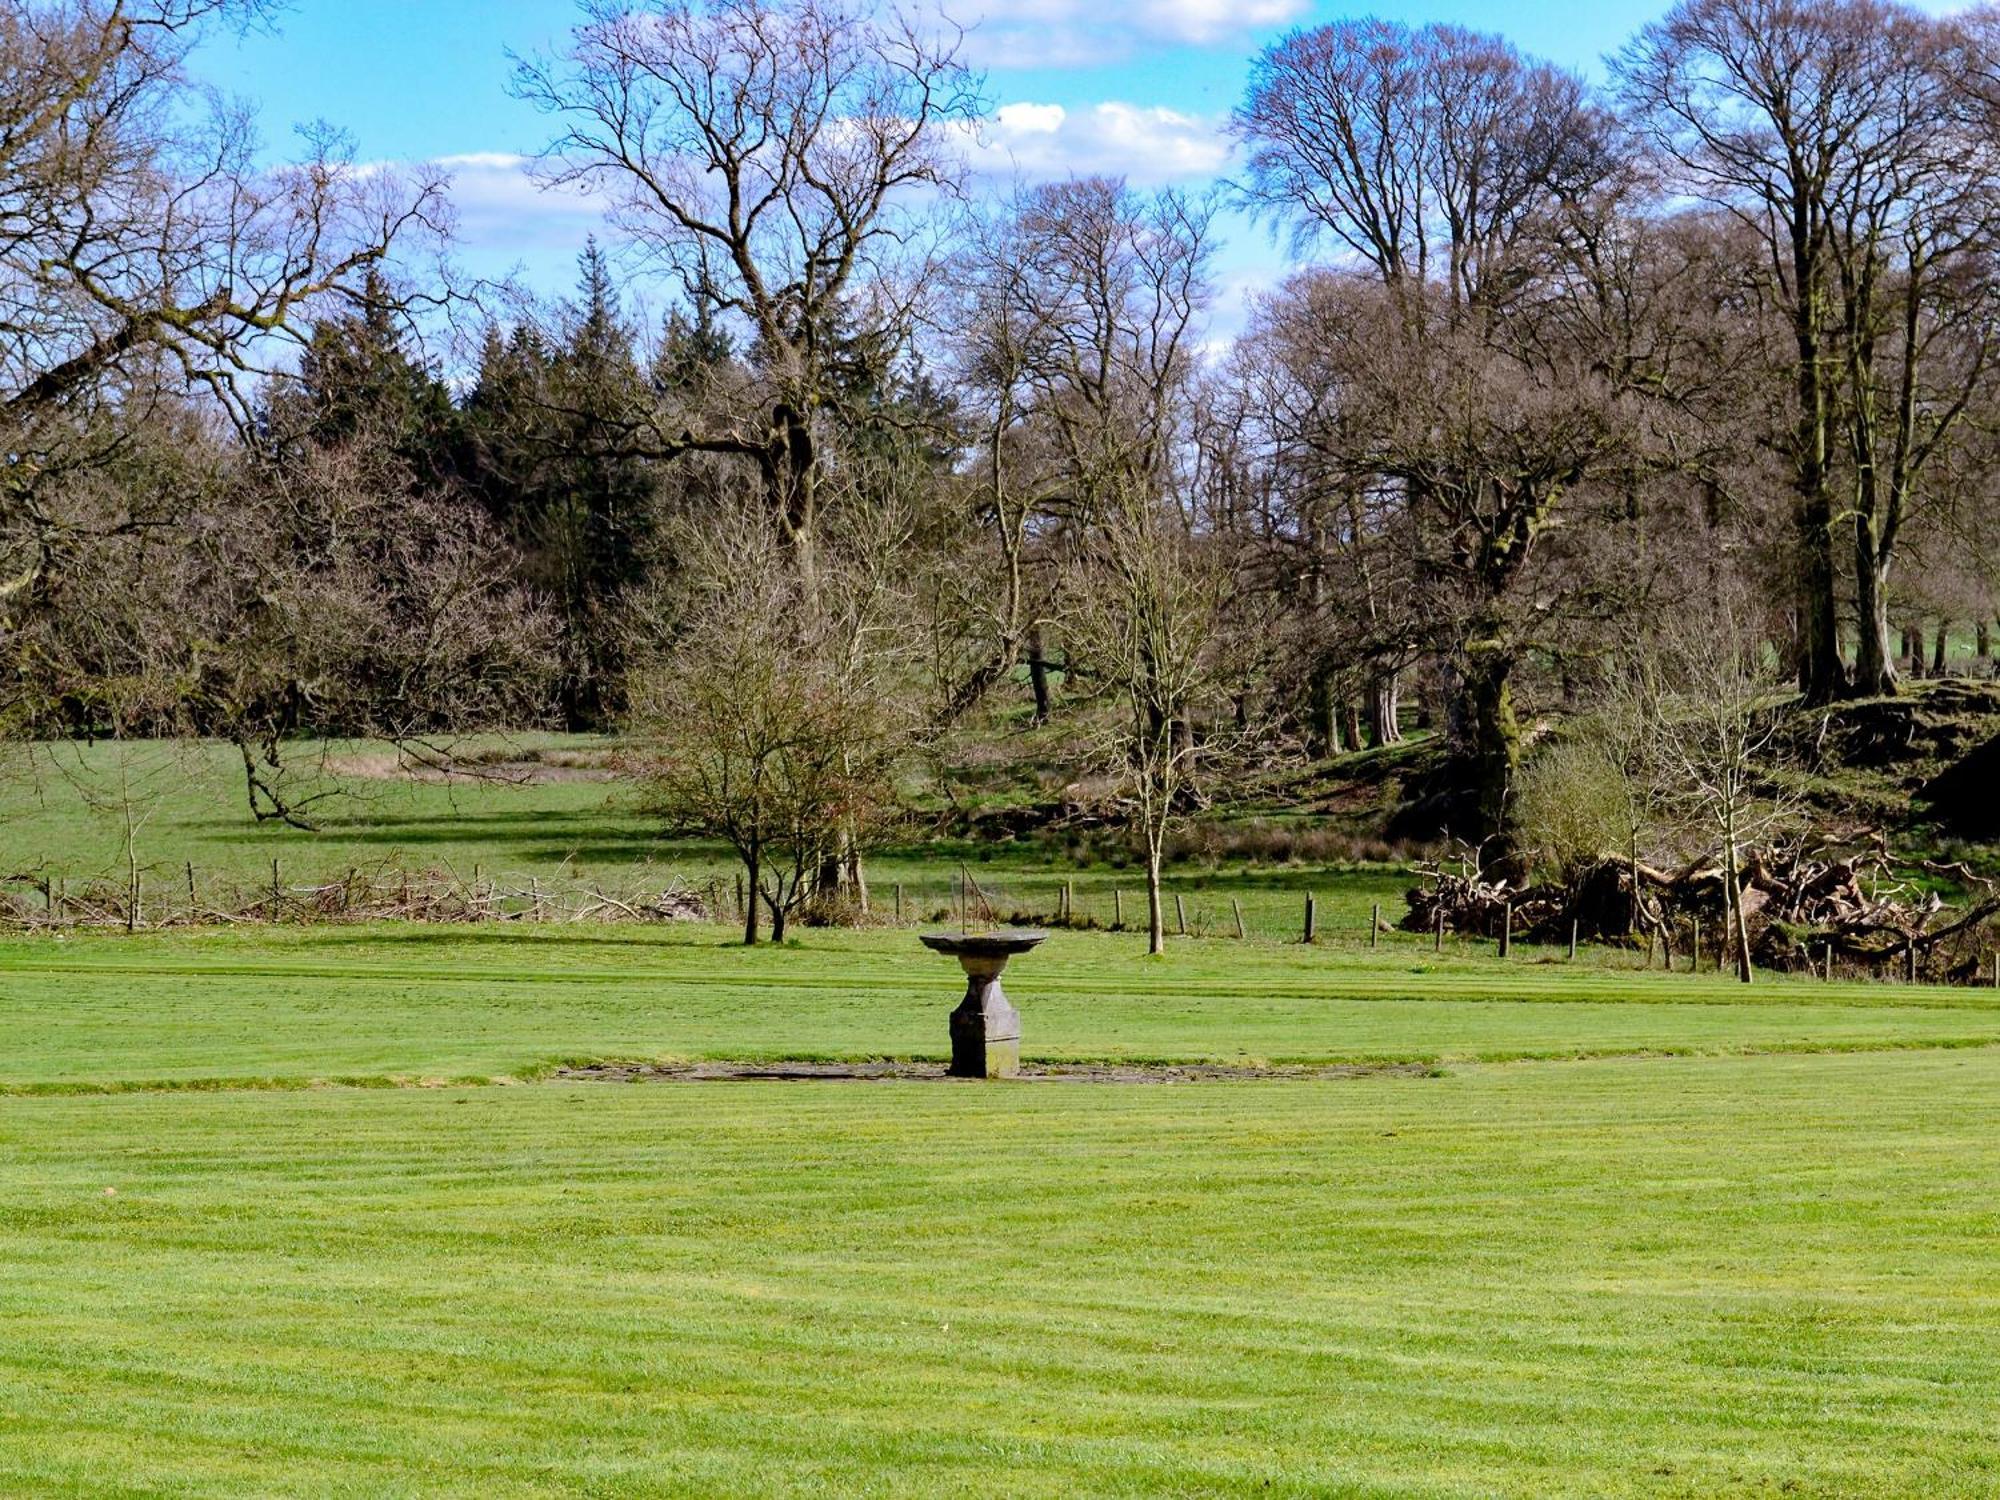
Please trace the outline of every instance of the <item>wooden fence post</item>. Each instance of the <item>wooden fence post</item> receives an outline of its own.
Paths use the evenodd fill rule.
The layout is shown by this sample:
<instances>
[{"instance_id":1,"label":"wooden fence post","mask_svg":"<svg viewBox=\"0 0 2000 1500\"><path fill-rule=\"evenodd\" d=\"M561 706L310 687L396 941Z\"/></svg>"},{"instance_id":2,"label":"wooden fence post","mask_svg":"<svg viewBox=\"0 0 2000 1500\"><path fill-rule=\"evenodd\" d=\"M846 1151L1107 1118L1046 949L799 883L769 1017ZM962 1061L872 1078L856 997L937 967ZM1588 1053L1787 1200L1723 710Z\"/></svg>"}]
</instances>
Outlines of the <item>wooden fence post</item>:
<instances>
[{"instance_id":1,"label":"wooden fence post","mask_svg":"<svg viewBox=\"0 0 2000 1500\"><path fill-rule=\"evenodd\" d=\"M280 913L282 903L280 861L274 857L272 864L272 920L276 920Z\"/></svg>"},{"instance_id":2,"label":"wooden fence post","mask_svg":"<svg viewBox=\"0 0 2000 1500\"><path fill-rule=\"evenodd\" d=\"M1181 893L1175 892L1175 901L1178 935L1185 937L1187 933L1187 923L1183 897Z\"/></svg>"},{"instance_id":3,"label":"wooden fence post","mask_svg":"<svg viewBox=\"0 0 2000 1500\"><path fill-rule=\"evenodd\" d=\"M1573 918L1570 927L1568 945L1568 959L1573 962L1577 955L1579 928L1578 920Z\"/></svg>"},{"instance_id":4,"label":"wooden fence post","mask_svg":"<svg viewBox=\"0 0 2000 1500\"><path fill-rule=\"evenodd\" d=\"M1316 943L1316 896L1312 893L1308 893L1305 899L1304 928L1302 941L1307 944Z\"/></svg>"},{"instance_id":5,"label":"wooden fence post","mask_svg":"<svg viewBox=\"0 0 2000 1500\"><path fill-rule=\"evenodd\" d=\"M188 892L190 919L195 919L198 914L199 906L195 870L190 860L186 865L187 888Z\"/></svg>"},{"instance_id":6,"label":"wooden fence post","mask_svg":"<svg viewBox=\"0 0 2000 1500\"><path fill-rule=\"evenodd\" d=\"M1240 903L1236 898L1232 897L1232 908L1235 920L1236 935L1239 940L1245 939L1247 935ZM1996 974L2000 976L2000 964L1996 964Z\"/></svg>"},{"instance_id":7,"label":"wooden fence post","mask_svg":"<svg viewBox=\"0 0 2000 1500\"><path fill-rule=\"evenodd\" d=\"M1122 911L1122 889L1114 887L1114 915L1113 930L1122 930L1124 925Z\"/></svg>"},{"instance_id":8,"label":"wooden fence post","mask_svg":"<svg viewBox=\"0 0 2000 1500\"><path fill-rule=\"evenodd\" d=\"M1503 959L1511 956L1511 902L1504 902L1503 907L1503 922L1498 951L1498 956Z\"/></svg>"},{"instance_id":9,"label":"wooden fence post","mask_svg":"<svg viewBox=\"0 0 2000 1500\"><path fill-rule=\"evenodd\" d=\"M1371 905L1370 935L1370 949L1379 949L1381 914L1380 902Z\"/></svg>"},{"instance_id":10,"label":"wooden fence post","mask_svg":"<svg viewBox=\"0 0 2000 1500\"><path fill-rule=\"evenodd\" d=\"M1444 912L1440 906L1436 914L1434 934L1434 953L1442 954L1445 922Z\"/></svg>"}]
</instances>

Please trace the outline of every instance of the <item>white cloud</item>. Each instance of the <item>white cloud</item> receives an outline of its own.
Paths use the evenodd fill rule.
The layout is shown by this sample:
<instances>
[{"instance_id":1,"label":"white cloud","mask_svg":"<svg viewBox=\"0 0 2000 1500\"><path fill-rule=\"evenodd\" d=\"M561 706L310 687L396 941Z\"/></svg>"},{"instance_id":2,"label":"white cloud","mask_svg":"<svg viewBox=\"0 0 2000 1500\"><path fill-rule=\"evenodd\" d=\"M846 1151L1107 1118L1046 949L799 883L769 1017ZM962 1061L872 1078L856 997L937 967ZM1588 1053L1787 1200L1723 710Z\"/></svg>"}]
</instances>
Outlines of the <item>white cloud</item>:
<instances>
[{"instance_id":1,"label":"white cloud","mask_svg":"<svg viewBox=\"0 0 2000 1500\"><path fill-rule=\"evenodd\" d=\"M1138 7L1134 25L1176 41L1202 43L1247 31L1282 25L1300 16L1306 8L1306 0L1147 0Z\"/></svg>"},{"instance_id":2,"label":"white cloud","mask_svg":"<svg viewBox=\"0 0 2000 1500\"><path fill-rule=\"evenodd\" d=\"M1121 176L1142 187L1212 178L1227 169L1232 149L1219 121L1163 108L1109 101L1074 111L1059 105L1025 102L1003 105L981 128L969 154L973 167L983 175L1039 181L1091 175Z\"/></svg>"},{"instance_id":3,"label":"white cloud","mask_svg":"<svg viewBox=\"0 0 2000 1500\"><path fill-rule=\"evenodd\" d=\"M1084 67L1114 59L1150 46L1210 44L1293 22L1307 12L1308 0L1087 0L1008 0L989 7L969 35L970 50L979 62L994 67Z\"/></svg>"},{"instance_id":4,"label":"white cloud","mask_svg":"<svg viewBox=\"0 0 2000 1500\"><path fill-rule=\"evenodd\" d=\"M574 247L604 218L606 203L599 197L573 187L549 188L534 177L530 158L510 153L482 152L443 157L436 164L452 176L451 198L457 212L459 237L465 247L499 252Z\"/></svg>"}]
</instances>

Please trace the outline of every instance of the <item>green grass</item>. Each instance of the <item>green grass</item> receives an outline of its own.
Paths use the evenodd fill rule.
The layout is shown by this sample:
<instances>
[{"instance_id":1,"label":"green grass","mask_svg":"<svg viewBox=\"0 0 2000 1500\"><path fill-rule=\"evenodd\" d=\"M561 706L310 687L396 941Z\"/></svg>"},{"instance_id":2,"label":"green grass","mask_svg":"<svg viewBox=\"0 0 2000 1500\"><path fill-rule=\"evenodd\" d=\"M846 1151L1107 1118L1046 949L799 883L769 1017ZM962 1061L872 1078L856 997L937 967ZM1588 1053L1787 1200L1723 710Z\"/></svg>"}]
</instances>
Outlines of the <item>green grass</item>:
<instances>
[{"instance_id":1,"label":"green grass","mask_svg":"<svg viewBox=\"0 0 2000 1500\"><path fill-rule=\"evenodd\" d=\"M0 1495L687 1495L1984 1496L2000 1492L2000 999L1992 991L1637 973L1630 955L1521 950L1361 936L1372 904L1399 910L1393 871L1180 870L1194 925L1228 932L1240 901L1252 938L1191 938L1154 961L1133 934L1063 933L1008 971L1031 1060L1431 1064L1421 1072L1207 1084L611 1084L556 1081L555 1065L605 1059L940 1057L960 977L903 929L801 932L794 947L744 950L717 927L327 926L0 939ZM624 877L700 870L705 851L659 846L616 786L566 781L525 788L384 783L320 835L257 827L214 800L223 780L164 791L147 816L148 857L254 881L275 855L305 878L373 858ZM8 870L116 861L118 828L77 799L18 784L0 798ZM1046 909L1063 874L1020 847L974 866L999 903ZM942 902L953 867L921 850L875 864L878 894ZM1132 873L1099 867L1075 875L1080 908L1103 916ZM1321 896L1321 945L1292 942L1306 890Z\"/></svg>"},{"instance_id":2,"label":"green grass","mask_svg":"<svg viewBox=\"0 0 2000 1500\"><path fill-rule=\"evenodd\" d=\"M2000 1379L2000 1052L1486 1066L1444 1078L1178 1087L719 1084L0 1100L0 1489L11 1495L716 1495L1981 1496L2000 1487L1992 1393Z\"/></svg>"},{"instance_id":3,"label":"green grass","mask_svg":"<svg viewBox=\"0 0 2000 1500\"><path fill-rule=\"evenodd\" d=\"M449 866L467 874L476 863L489 872L556 868L566 862L581 878L621 878L636 864L668 852L632 790L614 781L550 780L521 785L492 780L423 781L391 776L342 775L332 779L339 795L311 809L317 832L253 819L246 804L240 758L228 745L107 744L39 746L29 758L18 755L0 785L0 851L9 870L49 869L83 880L122 870L129 813L136 824L136 853L163 886L170 886L190 861L205 881L267 882L273 858L302 881L378 864L418 871ZM522 754L606 749L607 741L581 736L524 735L504 742ZM301 767L316 763L323 748L338 756L386 758L379 745L298 745L290 752ZM466 747L498 750L500 742L479 740Z\"/></svg>"},{"instance_id":4,"label":"green grass","mask_svg":"<svg viewBox=\"0 0 2000 1500\"><path fill-rule=\"evenodd\" d=\"M740 866L723 846L665 839L637 787L617 780L442 781L346 774L337 797L314 808L315 830L252 820L244 801L240 763L229 746L146 744L42 747L0 779L0 877L59 878L75 891L94 879L124 885L129 831L148 912L169 914L184 907L190 866L209 905L256 900L269 888L274 860L288 890L339 879L352 870L445 874L465 883L477 876L525 892L528 883L594 882L625 893L674 884L730 891ZM1081 867L1064 850L1036 840L983 844L932 842L881 851L867 865L878 908L892 911L898 886L912 923L956 908L962 870L998 916L1054 913L1067 882L1077 916L1105 927L1144 923L1143 876L1110 838L1111 852L1090 848ZM1360 934L1377 902L1391 918L1401 915L1407 876L1390 869L1251 867L1186 864L1169 870L1169 901L1180 895L1191 932L1234 933L1237 908L1252 934L1272 938L1299 935L1306 892L1319 896L1322 932ZM459 749L524 756L603 756L610 742L587 736L529 735L467 742ZM380 745L294 746L298 764L314 763L323 747L345 760L388 757Z\"/></svg>"},{"instance_id":5,"label":"green grass","mask_svg":"<svg viewBox=\"0 0 2000 1500\"><path fill-rule=\"evenodd\" d=\"M70 939L35 938L0 944L0 1089L176 1083L534 1076L556 1062L593 1059L939 1057L947 1050L943 1021L963 978L904 932L808 931L797 948L747 950L708 927L660 929L490 926L480 928L362 927ZM1024 1013L1024 1054L1038 1059L1238 1062L1451 1061L1644 1053L1820 1050L2000 1044L2000 999L1990 991L1773 981L1747 991L1719 975L1643 975L1466 954L1441 959L1407 941L1384 949L1188 940L1164 961L1145 959L1137 937L1061 933L1009 972L1009 990Z\"/></svg>"}]
</instances>

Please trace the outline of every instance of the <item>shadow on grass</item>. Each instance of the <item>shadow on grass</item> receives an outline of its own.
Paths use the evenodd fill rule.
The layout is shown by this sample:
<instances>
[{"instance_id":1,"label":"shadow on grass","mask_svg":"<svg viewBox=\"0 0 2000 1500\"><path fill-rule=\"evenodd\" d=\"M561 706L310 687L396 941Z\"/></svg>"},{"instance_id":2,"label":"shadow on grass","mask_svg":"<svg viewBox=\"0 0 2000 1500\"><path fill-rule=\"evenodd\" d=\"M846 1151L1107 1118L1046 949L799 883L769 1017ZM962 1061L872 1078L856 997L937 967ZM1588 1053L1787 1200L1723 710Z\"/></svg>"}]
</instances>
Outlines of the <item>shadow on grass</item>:
<instances>
[{"instance_id":1,"label":"shadow on grass","mask_svg":"<svg viewBox=\"0 0 2000 1500\"><path fill-rule=\"evenodd\" d=\"M440 924L387 931L377 928L362 930L327 929L314 931L288 946L301 950L364 947L529 948L544 952L553 949L681 950L742 949L741 940L723 928L689 923L661 931L647 929L620 929L633 935L624 936L567 930L559 923L513 927L489 927L460 924Z\"/></svg>"},{"instance_id":2,"label":"shadow on grass","mask_svg":"<svg viewBox=\"0 0 2000 1500\"><path fill-rule=\"evenodd\" d=\"M482 845L525 864L555 864L566 858L590 864L635 864L673 854L695 858L712 852L705 847L607 823L602 817L568 820L560 814L507 813L481 816L413 817L359 820L330 820L316 831L211 820L193 825L209 843L270 848L282 843L299 849L372 848L438 849Z\"/></svg>"}]
</instances>

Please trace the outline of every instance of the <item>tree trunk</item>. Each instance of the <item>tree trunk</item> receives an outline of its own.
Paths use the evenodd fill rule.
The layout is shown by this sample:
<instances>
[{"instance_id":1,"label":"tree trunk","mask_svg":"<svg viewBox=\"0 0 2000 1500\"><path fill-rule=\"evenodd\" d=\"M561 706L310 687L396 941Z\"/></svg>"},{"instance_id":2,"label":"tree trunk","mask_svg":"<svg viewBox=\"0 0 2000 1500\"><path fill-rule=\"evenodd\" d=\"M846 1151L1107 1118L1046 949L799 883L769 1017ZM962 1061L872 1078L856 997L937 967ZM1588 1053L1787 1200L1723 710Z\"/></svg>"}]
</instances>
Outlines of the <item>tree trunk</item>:
<instances>
[{"instance_id":1,"label":"tree trunk","mask_svg":"<svg viewBox=\"0 0 2000 1500\"><path fill-rule=\"evenodd\" d=\"M1740 982L1747 985L1753 983L1753 977L1746 914L1742 900L1739 853L1733 830L1733 818L1732 827L1726 839L1725 875L1726 881L1725 895L1731 917L1731 931Z\"/></svg>"},{"instance_id":2,"label":"tree trunk","mask_svg":"<svg viewBox=\"0 0 2000 1500\"><path fill-rule=\"evenodd\" d=\"M1921 679L1923 675L1923 658L1919 634L1906 624L1900 631L1900 656L1907 663L1910 676L1914 679Z\"/></svg>"},{"instance_id":3,"label":"tree trunk","mask_svg":"<svg viewBox=\"0 0 2000 1500\"><path fill-rule=\"evenodd\" d=\"M1149 833L1147 859L1147 889L1149 924L1149 954L1157 955L1165 953L1165 931L1161 885L1161 856L1158 839Z\"/></svg>"},{"instance_id":4,"label":"tree trunk","mask_svg":"<svg viewBox=\"0 0 2000 1500\"><path fill-rule=\"evenodd\" d=\"M1465 735L1458 749L1460 784L1471 796L1480 839L1495 842L1500 874L1514 874L1514 852L1508 834L1508 802L1520 761L1520 733L1511 698L1512 656L1499 643L1483 632L1474 635L1475 646L1468 656L1462 679L1465 693Z\"/></svg>"},{"instance_id":5,"label":"tree trunk","mask_svg":"<svg viewBox=\"0 0 2000 1500\"><path fill-rule=\"evenodd\" d=\"M1822 358L1819 293L1823 284L1820 268L1813 264L1815 246L1796 238L1793 247L1795 284L1799 303L1792 315L1797 346L1796 391L1797 396L1795 538L1799 554L1797 574L1800 645L1799 686L1809 704L1825 704L1844 694L1848 680L1840 654L1830 470L1831 394Z\"/></svg>"},{"instance_id":6,"label":"tree trunk","mask_svg":"<svg viewBox=\"0 0 2000 1500\"><path fill-rule=\"evenodd\" d=\"M1398 673L1391 672L1378 675L1371 679L1368 706L1369 743L1377 748L1402 742L1399 724L1400 712L1400 686Z\"/></svg>"},{"instance_id":7,"label":"tree trunk","mask_svg":"<svg viewBox=\"0 0 2000 1500\"><path fill-rule=\"evenodd\" d=\"M1048 722L1052 713L1051 687L1042 631L1038 626L1030 634L1028 640L1028 666L1034 702L1034 722L1040 724Z\"/></svg>"},{"instance_id":8,"label":"tree trunk","mask_svg":"<svg viewBox=\"0 0 2000 1500\"><path fill-rule=\"evenodd\" d=\"M1874 544L1872 521L1857 514L1856 566L1858 634L1853 689L1857 696L1889 696L1897 692L1897 676L1890 650L1890 627L1887 615L1887 565Z\"/></svg>"},{"instance_id":9,"label":"tree trunk","mask_svg":"<svg viewBox=\"0 0 2000 1500\"><path fill-rule=\"evenodd\" d=\"M1310 753L1317 759L1327 759L1339 753L1343 748L1332 672L1320 666L1314 670L1311 676L1308 736Z\"/></svg>"},{"instance_id":10,"label":"tree trunk","mask_svg":"<svg viewBox=\"0 0 2000 1500\"><path fill-rule=\"evenodd\" d=\"M1346 744L1352 748L1359 748L1363 742L1360 711L1352 699L1341 701L1339 707L1340 723Z\"/></svg>"},{"instance_id":11,"label":"tree trunk","mask_svg":"<svg viewBox=\"0 0 2000 1500\"><path fill-rule=\"evenodd\" d=\"M783 944L786 934L787 904L779 899L767 896L766 900L771 913L771 939L776 944Z\"/></svg>"},{"instance_id":12,"label":"tree trunk","mask_svg":"<svg viewBox=\"0 0 2000 1500\"><path fill-rule=\"evenodd\" d=\"M1975 648L1978 659L1982 661L1990 660L1992 653L1992 643L1990 625L1988 621L1982 619L1975 622Z\"/></svg>"},{"instance_id":13,"label":"tree trunk","mask_svg":"<svg viewBox=\"0 0 2000 1500\"><path fill-rule=\"evenodd\" d=\"M756 946L759 940L758 902L760 898L760 851L754 844L745 859L747 874L747 896L744 913L744 942L746 946Z\"/></svg>"},{"instance_id":14,"label":"tree trunk","mask_svg":"<svg viewBox=\"0 0 2000 1500\"><path fill-rule=\"evenodd\" d=\"M869 893L862 855L856 840L851 835L846 838L845 876L857 911L862 916L868 915L870 908Z\"/></svg>"},{"instance_id":15,"label":"tree trunk","mask_svg":"<svg viewBox=\"0 0 2000 1500\"><path fill-rule=\"evenodd\" d=\"M1932 664L1932 677L1942 678L1947 675L1949 634L1951 621L1939 619L1935 639L1935 647Z\"/></svg>"}]
</instances>

